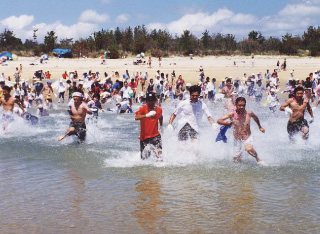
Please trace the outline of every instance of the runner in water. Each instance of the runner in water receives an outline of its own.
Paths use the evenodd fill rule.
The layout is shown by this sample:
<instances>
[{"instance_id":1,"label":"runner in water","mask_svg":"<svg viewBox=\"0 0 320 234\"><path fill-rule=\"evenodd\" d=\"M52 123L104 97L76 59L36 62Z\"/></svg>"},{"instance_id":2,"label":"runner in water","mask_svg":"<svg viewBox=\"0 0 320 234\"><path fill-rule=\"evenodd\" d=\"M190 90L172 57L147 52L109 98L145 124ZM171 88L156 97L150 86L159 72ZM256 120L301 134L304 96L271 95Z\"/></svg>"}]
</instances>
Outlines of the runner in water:
<instances>
[{"instance_id":1,"label":"runner in water","mask_svg":"<svg viewBox=\"0 0 320 234\"><path fill-rule=\"evenodd\" d=\"M74 102L70 102L70 116L71 122L68 129L64 135L59 136L57 140L59 141L63 140L66 136L75 135L81 140L79 141L84 141L86 136L86 126L85 122L86 114L92 114L92 112L85 102L82 101L83 97L83 95L82 94L78 92L74 92L73 94L73 98Z\"/></svg>"},{"instance_id":2,"label":"runner in water","mask_svg":"<svg viewBox=\"0 0 320 234\"><path fill-rule=\"evenodd\" d=\"M288 131L290 141L291 141L295 140L293 138L297 133L302 132L302 138L303 140L307 140L309 136L309 126L307 120L304 119L304 114L306 109L307 109L311 117L311 119L309 123L312 123L314 119L313 113L312 109L306 96L304 96L304 88L300 86L295 88L294 92L294 96L286 101L280 108L281 111L284 111L290 114L290 117L287 126L287 133Z\"/></svg>"},{"instance_id":3,"label":"runner in water","mask_svg":"<svg viewBox=\"0 0 320 234\"><path fill-rule=\"evenodd\" d=\"M189 88L190 94L190 99L188 100L181 101L178 105L177 109L175 111L171 116L169 121L168 128L169 130L173 130L172 124L177 115L181 114L181 118L179 121L178 125L180 125L180 129L178 135L179 141L185 141L189 139L194 140L198 138L199 132L199 126L201 122L203 113L205 114L208 120L211 124L214 130L217 130L219 126L214 122L208 109L206 104L199 100L201 89L198 85L194 85Z\"/></svg>"},{"instance_id":4,"label":"runner in water","mask_svg":"<svg viewBox=\"0 0 320 234\"><path fill-rule=\"evenodd\" d=\"M135 120L140 120L140 146L141 158L144 159L150 157L151 151L154 151L157 158L157 160L162 160L161 156L162 152L162 143L161 136L158 129L158 122L161 129L163 124L162 107L156 106L157 100L155 93L147 93L146 100L146 104L142 105L135 114ZM151 148L146 149L147 146Z\"/></svg>"},{"instance_id":5,"label":"runner in water","mask_svg":"<svg viewBox=\"0 0 320 234\"><path fill-rule=\"evenodd\" d=\"M240 162L242 155L243 151L247 151L249 154L255 158L259 165L263 166L267 166L267 164L259 158L257 153L253 147L253 138L251 134L250 123L252 117L256 123L263 134L265 130L261 125L258 117L251 111L245 109L246 105L246 99L242 97L238 97L235 103L236 107L235 111L233 111L221 117L217 122L222 125L227 126L233 124L234 130L234 162ZM230 119L230 122L225 120Z\"/></svg>"},{"instance_id":6,"label":"runner in water","mask_svg":"<svg viewBox=\"0 0 320 234\"><path fill-rule=\"evenodd\" d=\"M0 99L0 106L3 105L3 110L2 119L4 122L3 126L3 130L7 130L6 129L10 123L14 121L13 112L15 102L22 110L22 116L25 112L23 104L17 98L11 97L10 92L11 92L11 88L8 86L3 86L2 89L3 96Z\"/></svg>"}]
</instances>

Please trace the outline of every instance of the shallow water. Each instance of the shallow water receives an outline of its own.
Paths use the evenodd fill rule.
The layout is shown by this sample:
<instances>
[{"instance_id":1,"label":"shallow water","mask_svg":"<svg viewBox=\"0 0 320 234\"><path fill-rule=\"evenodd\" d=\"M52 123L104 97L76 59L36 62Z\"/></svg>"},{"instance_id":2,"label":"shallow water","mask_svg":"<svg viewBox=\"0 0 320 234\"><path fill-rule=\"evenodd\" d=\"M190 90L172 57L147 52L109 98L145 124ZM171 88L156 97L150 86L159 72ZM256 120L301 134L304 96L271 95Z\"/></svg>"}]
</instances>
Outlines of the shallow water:
<instances>
[{"instance_id":1,"label":"shallow water","mask_svg":"<svg viewBox=\"0 0 320 234\"><path fill-rule=\"evenodd\" d=\"M270 114L264 109L249 102L248 107L254 109L266 130L265 134L261 133L252 120L252 128L255 147L260 157L271 166L265 168L257 166L252 157L245 155L243 163L235 165L232 161L232 142L231 131L228 132L229 144L215 142L216 134L204 119L200 140L194 143L180 144L175 136L165 131L163 137L164 162L159 163L153 159L142 161L139 155L139 122L135 121L133 114L119 115L112 113L101 113L98 126L88 125L87 142L79 145L71 136L58 143L55 139L67 129L69 122L68 116L62 105L51 111L50 116L41 120L39 125L35 127L29 126L19 119L8 129L9 133L0 132L0 203L1 207L0 224L0 233L236 233L320 233L320 157L319 152L320 122L316 121L311 126L309 142L305 143L298 140L296 144L290 144L286 132L287 116L283 113ZM224 113L220 105L208 105L215 120ZM164 109L165 126L174 107L167 105ZM319 116L319 110L316 110L315 117Z\"/></svg>"}]
</instances>

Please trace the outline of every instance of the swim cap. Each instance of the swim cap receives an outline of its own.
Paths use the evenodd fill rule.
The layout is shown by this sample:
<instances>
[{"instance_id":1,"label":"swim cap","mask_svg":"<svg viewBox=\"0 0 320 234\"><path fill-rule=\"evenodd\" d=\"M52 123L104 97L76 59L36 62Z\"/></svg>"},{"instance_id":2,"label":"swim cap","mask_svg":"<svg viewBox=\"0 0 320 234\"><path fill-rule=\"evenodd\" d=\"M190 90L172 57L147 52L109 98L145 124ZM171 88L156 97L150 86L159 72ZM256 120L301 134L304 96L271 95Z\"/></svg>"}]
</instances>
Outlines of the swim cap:
<instances>
[{"instance_id":1,"label":"swim cap","mask_svg":"<svg viewBox=\"0 0 320 234\"><path fill-rule=\"evenodd\" d=\"M43 108L43 105L39 104L38 107L39 109Z\"/></svg>"},{"instance_id":2,"label":"swim cap","mask_svg":"<svg viewBox=\"0 0 320 234\"><path fill-rule=\"evenodd\" d=\"M187 87L191 87L192 86L191 83L187 83L186 86Z\"/></svg>"},{"instance_id":3,"label":"swim cap","mask_svg":"<svg viewBox=\"0 0 320 234\"><path fill-rule=\"evenodd\" d=\"M47 83L50 84L53 82L50 80L48 80Z\"/></svg>"},{"instance_id":4,"label":"swim cap","mask_svg":"<svg viewBox=\"0 0 320 234\"><path fill-rule=\"evenodd\" d=\"M74 92L73 95L73 97L78 97L82 98L83 97L82 93L78 92Z\"/></svg>"},{"instance_id":5,"label":"swim cap","mask_svg":"<svg viewBox=\"0 0 320 234\"><path fill-rule=\"evenodd\" d=\"M272 89L271 87L270 92L275 92L276 91L273 87Z\"/></svg>"}]
</instances>

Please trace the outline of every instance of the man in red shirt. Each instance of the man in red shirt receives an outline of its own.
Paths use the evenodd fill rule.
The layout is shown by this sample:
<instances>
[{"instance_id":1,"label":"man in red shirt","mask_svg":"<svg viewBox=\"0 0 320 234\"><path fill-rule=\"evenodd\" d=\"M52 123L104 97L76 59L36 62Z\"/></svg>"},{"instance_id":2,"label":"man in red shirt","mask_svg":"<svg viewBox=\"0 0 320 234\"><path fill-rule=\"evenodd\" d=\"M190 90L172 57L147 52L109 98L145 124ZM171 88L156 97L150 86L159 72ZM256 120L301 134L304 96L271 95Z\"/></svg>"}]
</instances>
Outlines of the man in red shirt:
<instances>
[{"instance_id":1,"label":"man in red shirt","mask_svg":"<svg viewBox=\"0 0 320 234\"><path fill-rule=\"evenodd\" d=\"M158 161L162 161L161 155L162 153L162 143L161 136L158 129L158 121L161 129L163 124L162 108L157 106L156 107L157 99L155 93L147 93L146 98L146 104L140 107L135 114L135 120L140 120L140 144L141 158L144 159L150 157L151 153L154 152L156 156Z\"/></svg>"}]
</instances>

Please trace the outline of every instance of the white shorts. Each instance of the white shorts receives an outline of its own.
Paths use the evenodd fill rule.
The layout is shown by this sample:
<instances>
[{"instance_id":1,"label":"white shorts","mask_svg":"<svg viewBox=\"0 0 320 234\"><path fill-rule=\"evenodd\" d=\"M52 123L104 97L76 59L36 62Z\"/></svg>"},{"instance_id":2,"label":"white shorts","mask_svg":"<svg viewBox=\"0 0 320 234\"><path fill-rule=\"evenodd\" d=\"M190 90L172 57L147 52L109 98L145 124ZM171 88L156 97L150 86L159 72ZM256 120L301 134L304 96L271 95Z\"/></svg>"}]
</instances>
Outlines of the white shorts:
<instances>
[{"instance_id":1,"label":"white shorts","mask_svg":"<svg viewBox=\"0 0 320 234\"><path fill-rule=\"evenodd\" d=\"M236 140L235 138L234 143L234 156L238 156L242 154L245 150L246 145L249 145L253 146L253 138L251 134L246 140Z\"/></svg>"}]
</instances>

